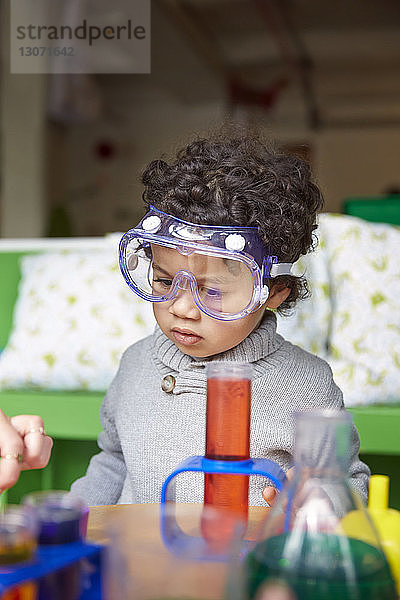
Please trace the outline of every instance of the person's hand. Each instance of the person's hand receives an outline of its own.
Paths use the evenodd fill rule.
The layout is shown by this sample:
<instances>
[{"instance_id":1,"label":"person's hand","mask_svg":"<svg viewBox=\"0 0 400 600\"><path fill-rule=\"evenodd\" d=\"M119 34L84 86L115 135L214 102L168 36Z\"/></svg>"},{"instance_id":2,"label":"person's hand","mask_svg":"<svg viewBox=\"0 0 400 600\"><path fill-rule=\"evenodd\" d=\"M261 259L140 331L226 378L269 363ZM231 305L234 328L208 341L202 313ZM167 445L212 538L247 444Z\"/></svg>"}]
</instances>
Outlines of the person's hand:
<instances>
[{"instance_id":1,"label":"person's hand","mask_svg":"<svg viewBox=\"0 0 400 600\"><path fill-rule=\"evenodd\" d=\"M259 589L256 594L256 600L296 600L296 597L292 590L283 582L268 582Z\"/></svg>"},{"instance_id":2,"label":"person's hand","mask_svg":"<svg viewBox=\"0 0 400 600\"><path fill-rule=\"evenodd\" d=\"M271 486L266 486L263 491L262 493L264 500L269 504L267 505L271 506L274 504L276 497L278 493L277 489ZM289 481L293 478L294 472L294 467L292 467L287 471L286 476Z\"/></svg>"},{"instance_id":3,"label":"person's hand","mask_svg":"<svg viewBox=\"0 0 400 600\"><path fill-rule=\"evenodd\" d=\"M5 415L0 408L0 492L13 486L18 480L21 470L36 469L45 467L48 463L50 457L53 440L45 434L43 421L39 416L33 415L19 415L11 418Z\"/></svg>"}]
</instances>

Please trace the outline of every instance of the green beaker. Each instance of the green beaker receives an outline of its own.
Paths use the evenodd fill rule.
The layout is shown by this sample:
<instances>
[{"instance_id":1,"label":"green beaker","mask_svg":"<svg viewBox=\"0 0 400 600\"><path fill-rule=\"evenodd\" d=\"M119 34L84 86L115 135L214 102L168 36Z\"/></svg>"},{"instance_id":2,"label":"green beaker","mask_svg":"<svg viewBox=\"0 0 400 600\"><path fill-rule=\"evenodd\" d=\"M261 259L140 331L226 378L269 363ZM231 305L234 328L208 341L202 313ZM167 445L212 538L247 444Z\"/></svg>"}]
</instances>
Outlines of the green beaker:
<instances>
[{"instance_id":1,"label":"green beaker","mask_svg":"<svg viewBox=\"0 0 400 600\"><path fill-rule=\"evenodd\" d=\"M269 586L281 583L288 591L288 597L303 600L396 600L395 584L376 531L359 495L348 480L352 454L352 439L353 429L351 416L344 411L305 412L296 415L295 476L285 487L275 505L258 532L256 543L241 563L239 585L234 586L243 600L267 600L270 596L268 590ZM347 536L342 525L342 518L353 510L359 511L363 531L369 531L368 543L359 538Z\"/></svg>"}]
</instances>

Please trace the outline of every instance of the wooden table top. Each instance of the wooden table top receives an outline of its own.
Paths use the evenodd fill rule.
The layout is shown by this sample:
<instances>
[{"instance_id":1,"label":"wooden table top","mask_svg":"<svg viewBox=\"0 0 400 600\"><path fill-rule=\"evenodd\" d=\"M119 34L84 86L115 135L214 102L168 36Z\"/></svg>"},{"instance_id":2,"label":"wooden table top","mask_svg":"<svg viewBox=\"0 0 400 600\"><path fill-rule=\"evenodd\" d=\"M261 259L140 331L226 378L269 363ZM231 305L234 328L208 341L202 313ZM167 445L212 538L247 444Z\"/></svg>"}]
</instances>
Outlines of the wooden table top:
<instances>
[{"instance_id":1,"label":"wooden table top","mask_svg":"<svg viewBox=\"0 0 400 600\"><path fill-rule=\"evenodd\" d=\"M126 518L135 525L138 538L143 539L159 539L159 523L160 505L157 503L148 503L146 504L129 504L98 506L90 507L87 537L88 540L96 543L107 543L109 539L108 531L110 522L116 517ZM269 508L265 507L249 507L249 527L248 534L252 536L258 526L268 514ZM192 504L185 506L192 507L194 511L201 511L201 505Z\"/></svg>"},{"instance_id":2,"label":"wooden table top","mask_svg":"<svg viewBox=\"0 0 400 600\"><path fill-rule=\"evenodd\" d=\"M133 504L124 505L91 507L89 515L87 539L93 542L106 544L110 550L106 571L106 600L168 600L191 599L218 600L223 598L229 567L228 563L218 562L184 560L172 555L165 546L160 536L160 504ZM202 505L186 504L178 506L177 515L180 526L191 535L198 535ZM251 507L249 513L249 525L246 537L252 539L259 525L268 513L268 508L260 507Z\"/></svg>"}]
</instances>

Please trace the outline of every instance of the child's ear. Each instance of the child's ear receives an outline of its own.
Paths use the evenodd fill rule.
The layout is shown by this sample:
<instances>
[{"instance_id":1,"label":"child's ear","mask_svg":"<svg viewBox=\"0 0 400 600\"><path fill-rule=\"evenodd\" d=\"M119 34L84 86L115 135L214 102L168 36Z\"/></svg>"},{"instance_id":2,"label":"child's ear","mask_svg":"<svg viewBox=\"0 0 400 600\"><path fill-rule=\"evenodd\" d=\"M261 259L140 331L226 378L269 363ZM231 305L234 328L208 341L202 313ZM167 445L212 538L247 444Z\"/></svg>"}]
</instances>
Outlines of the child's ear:
<instances>
[{"instance_id":1,"label":"child's ear","mask_svg":"<svg viewBox=\"0 0 400 600\"><path fill-rule=\"evenodd\" d=\"M277 309L286 299L289 295L291 290L287 287L283 286L283 287L276 284L271 287L268 299L265 306L272 309Z\"/></svg>"}]
</instances>

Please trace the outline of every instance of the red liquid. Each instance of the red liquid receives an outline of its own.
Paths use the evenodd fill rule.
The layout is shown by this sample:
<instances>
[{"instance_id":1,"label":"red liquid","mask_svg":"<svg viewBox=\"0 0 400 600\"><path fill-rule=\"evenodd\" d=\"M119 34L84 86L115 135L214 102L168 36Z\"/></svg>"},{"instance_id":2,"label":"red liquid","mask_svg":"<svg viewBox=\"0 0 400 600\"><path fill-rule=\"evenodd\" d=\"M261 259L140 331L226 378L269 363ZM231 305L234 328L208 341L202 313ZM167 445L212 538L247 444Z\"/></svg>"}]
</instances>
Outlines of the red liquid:
<instances>
[{"instance_id":1,"label":"red liquid","mask_svg":"<svg viewBox=\"0 0 400 600\"><path fill-rule=\"evenodd\" d=\"M18 586L12 589L7 591L1 596L1 600L37 600L37 589L35 583L29 582Z\"/></svg>"},{"instance_id":2,"label":"red liquid","mask_svg":"<svg viewBox=\"0 0 400 600\"><path fill-rule=\"evenodd\" d=\"M251 397L251 379L225 378L209 378L207 384L206 448L205 456L210 459L232 461L249 459L250 454L250 419ZM249 480L248 476L236 475L205 474L204 493L204 505L217 509L221 516L216 519L202 519L202 534L209 542L225 544L235 535L234 528L239 518L243 523L243 534L246 528L248 513L248 484Z\"/></svg>"},{"instance_id":3,"label":"red liquid","mask_svg":"<svg viewBox=\"0 0 400 600\"><path fill-rule=\"evenodd\" d=\"M20 540L14 544L0 544L0 574L3 569L6 573L8 564L13 568L17 564L29 560L33 557L37 545L35 540L32 539L31 534L20 532ZM19 584L15 587L6 591L0 596L0 600L37 600L37 587L35 582L26 582L28 583Z\"/></svg>"}]
</instances>

